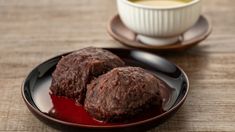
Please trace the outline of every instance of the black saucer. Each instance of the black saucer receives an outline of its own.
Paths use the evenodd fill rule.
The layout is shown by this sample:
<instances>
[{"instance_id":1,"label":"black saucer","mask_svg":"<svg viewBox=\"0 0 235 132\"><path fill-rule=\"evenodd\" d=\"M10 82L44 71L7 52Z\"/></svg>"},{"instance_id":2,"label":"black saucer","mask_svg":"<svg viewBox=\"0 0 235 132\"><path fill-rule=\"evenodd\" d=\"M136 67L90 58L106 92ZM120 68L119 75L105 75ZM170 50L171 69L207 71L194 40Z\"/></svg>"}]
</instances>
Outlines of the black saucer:
<instances>
[{"instance_id":1,"label":"black saucer","mask_svg":"<svg viewBox=\"0 0 235 132\"><path fill-rule=\"evenodd\" d=\"M187 76L182 69L178 67L174 64L156 55L145 52L135 50L121 49L113 49L109 48L108 50L122 58L127 64L133 66L138 66L146 69L150 71L161 79L172 88L161 88L161 94L165 100L166 111L160 115L154 116L150 118L130 123L121 123L117 125L105 126L101 126L81 124L74 123L61 120L51 116L48 113L52 106L50 102L51 100L49 93L49 87L51 83L51 75L61 57L66 55L70 53L63 54L50 59L44 62L33 69L29 74L25 80L22 86L22 95L25 102L30 111L40 120L46 124L61 130L88 131L138 131L147 130L157 126L173 115L181 106L185 100L189 89L189 82Z\"/></svg>"}]
</instances>

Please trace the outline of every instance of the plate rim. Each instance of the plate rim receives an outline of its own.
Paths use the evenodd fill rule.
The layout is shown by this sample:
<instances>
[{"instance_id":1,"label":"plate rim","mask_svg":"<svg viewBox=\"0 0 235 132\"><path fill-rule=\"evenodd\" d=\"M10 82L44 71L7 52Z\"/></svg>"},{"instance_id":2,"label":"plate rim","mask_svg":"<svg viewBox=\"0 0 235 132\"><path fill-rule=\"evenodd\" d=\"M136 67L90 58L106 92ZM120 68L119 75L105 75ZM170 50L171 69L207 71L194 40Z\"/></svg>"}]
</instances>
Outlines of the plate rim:
<instances>
[{"instance_id":1,"label":"plate rim","mask_svg":"<svg viewBox=\"0 0 235 132\"><path fill-rule=\"evenodd\" d=\"M25 90L26 81L30 78L29 77L33 72L36 69L40 66L50 61L59 57L61 57L64 55L66 55L75 51L78 51L76 50L72 50L74 51L65 52L50 58L35 66L29 72L26 76L21 86L21 94L24 101L31 113L38 118L40 118L38 116L42 117L48 120L61 124L75 127L82 128L104 129L117 128L123 128L132 127L136 126L141 125L152 122L159 119L171 114L173 112L181 107L185 101L188 95L190 84L187 74L185 73L183 69L174 63L170 61L169 62L173 64L181 71L185 78L187 85L186 90L181 100L176 103L178 104L175 105L167 111L159 115L143 120L131 123L122 124L107 126L99 126L82 124L69 122L54 118L42 112L37 108L36 108L30 103L26 97L24 90ZM101 49L110 50L124 50L131 51L131 49L117 48L103 48ZM155 55L163 59L168 61L168 60L158 55L154 54ZM138 51L146 53L150 53L148 52L147 52L139 50L134 50L137 51Z\"/></svg>"}]
</instances>

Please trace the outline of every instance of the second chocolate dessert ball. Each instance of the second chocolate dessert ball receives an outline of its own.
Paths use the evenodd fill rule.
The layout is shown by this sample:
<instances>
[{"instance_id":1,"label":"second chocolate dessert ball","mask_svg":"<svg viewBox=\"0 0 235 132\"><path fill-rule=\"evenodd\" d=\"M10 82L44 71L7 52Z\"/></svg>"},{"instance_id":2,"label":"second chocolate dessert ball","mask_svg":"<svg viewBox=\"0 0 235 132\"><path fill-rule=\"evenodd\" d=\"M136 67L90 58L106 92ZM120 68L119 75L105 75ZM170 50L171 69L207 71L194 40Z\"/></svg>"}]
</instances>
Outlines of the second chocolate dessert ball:
<instances>
[{"instance_id":1,"label":"second chocolate dessert ball","mask_svg":"<svg viewBox=\"0 0 235 132\"><path fill-rule=\"evenodd\" d=\"M86 97L84 105L85 109L94 117L99 120L107 121L110 122L114 122L122 120L122 121L134 116L139 113L153 106L157 106L157 105L161 106L162 101L159 89L160 85L160 80L153 75L147 71L141 68L137 67L122 67L118 68L115 68L107 73L98 77L99 78L95 79L88 85L87 90Z\"/></svg>"}]
</instances>

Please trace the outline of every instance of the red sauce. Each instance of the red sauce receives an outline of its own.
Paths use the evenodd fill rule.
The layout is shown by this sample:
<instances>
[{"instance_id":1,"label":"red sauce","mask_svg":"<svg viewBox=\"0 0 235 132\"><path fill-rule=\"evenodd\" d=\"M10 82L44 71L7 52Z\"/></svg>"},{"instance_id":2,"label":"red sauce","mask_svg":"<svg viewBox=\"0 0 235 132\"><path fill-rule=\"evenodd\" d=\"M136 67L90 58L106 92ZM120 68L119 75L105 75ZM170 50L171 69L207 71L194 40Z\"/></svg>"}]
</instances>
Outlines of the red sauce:
<instances>
[{"instance_id":1,"label":"red sauce","mask_svg":"<svg viewBox=\"0 0 235 132\"><path fill-rule=\"evenodd\" d=\"M70 99L64 97L54 96L56 95L51 95L52 102L53 104L53 108L50 110L49 115L53 117L64 121L81 124L90 125L101 126L105 126L122 124L124 123L109 123L96 120L88 114L83 107L84 106L79 105L74 101ZM157 108L153 108L149 111L144 112L133 119L131 119L127 122L123 122L125 123L128 123L135 122L147 119L158 115L164 112L163 111L163 110L158 107Z\"/></svg>"}]
</instances>

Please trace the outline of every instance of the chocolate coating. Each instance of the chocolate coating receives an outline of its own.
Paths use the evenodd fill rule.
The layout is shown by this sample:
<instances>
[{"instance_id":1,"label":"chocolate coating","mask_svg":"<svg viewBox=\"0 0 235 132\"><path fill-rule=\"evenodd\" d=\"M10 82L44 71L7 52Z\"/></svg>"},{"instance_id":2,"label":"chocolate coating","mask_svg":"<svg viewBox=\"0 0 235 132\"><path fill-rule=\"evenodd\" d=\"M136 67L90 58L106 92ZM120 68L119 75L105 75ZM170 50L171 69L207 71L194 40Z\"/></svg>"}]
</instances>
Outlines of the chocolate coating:
<instances>
[{"instance_id":1,"label":"chocolate coating","mask_svg":"<svg viewBox=\"0 0 235 132\"><path fill-rule=\"evenodd\" d=\"M86 97L84 105L85 109L94 117L99 120L107 121L110 122L123 121L136 115L141 112L148 109L153 106L161 106L162 100L160 94L159 88L160 86L161 80L156 77L147 71L141 68L137 67L122 67L118 68L115 68L107 73L98 77L99 78L95 79L88 85L87 90Z\"/></svg>"},{"instance_id":2,"label":"chocolate coating","mask_svg":"<svg viewBox=\"0 0 235 132\"><path fill-rule=\"evenodd\" d=\"M72 53L66 56L62 57L62 58L57 65L55 70L52 75L52 81L50 89L52 93L58 96L65 96L69 98L74 99L81 104L83 105L86 92L86 87L89 82L94 78L100 75L105 73L110 70L116 67L124 66L124 62L117 56L106 50L100 49L101 48L96 48L88 47L90 48L85 48Z\"/></svg>"}]
</instances>

